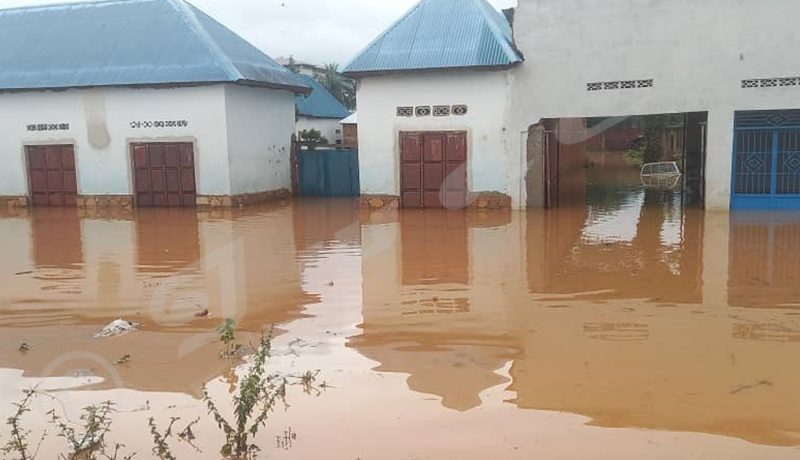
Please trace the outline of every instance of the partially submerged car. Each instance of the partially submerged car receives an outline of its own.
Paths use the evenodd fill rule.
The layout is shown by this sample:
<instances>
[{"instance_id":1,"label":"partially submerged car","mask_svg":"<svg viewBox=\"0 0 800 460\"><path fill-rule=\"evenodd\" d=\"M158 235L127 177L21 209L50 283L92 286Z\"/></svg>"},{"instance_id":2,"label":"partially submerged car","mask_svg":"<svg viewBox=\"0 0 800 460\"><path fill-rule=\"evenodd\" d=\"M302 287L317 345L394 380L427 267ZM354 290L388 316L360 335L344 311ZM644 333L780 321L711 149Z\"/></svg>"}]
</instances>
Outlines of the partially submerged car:
<instances>
[{"instance_id":1,"label":"partially submerged car","mask_svg":"<svg viewBox=\"0 0 800 460\"><path fill-rule=\"evenodd\" d=\"M682 174L677 162L658 162L654 163L648 163L642 166L641 173L642 184L647 188L672 189L679 185Z\"/></svg>"}]
</instances>

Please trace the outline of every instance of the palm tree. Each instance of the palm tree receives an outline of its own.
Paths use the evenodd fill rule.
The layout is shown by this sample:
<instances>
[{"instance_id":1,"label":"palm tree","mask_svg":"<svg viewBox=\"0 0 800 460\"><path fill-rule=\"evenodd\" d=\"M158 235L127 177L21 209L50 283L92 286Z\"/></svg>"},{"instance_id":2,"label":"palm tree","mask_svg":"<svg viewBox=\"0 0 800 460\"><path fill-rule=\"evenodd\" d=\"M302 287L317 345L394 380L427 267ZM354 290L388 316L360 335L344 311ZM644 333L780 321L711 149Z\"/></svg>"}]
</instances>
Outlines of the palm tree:
<instances>
[{"instance_id":1,"label":"palm tree","mask_svg":"<svg viewBox=\"0 0 800 460\"><path fill-rule=\"evenodd\" d=\"M343 77L339 71L339 63L329 63L325 65L323 73L320 76L320 83L338 100L351 111L355 108L355 83L353 80Z\"/></svg>"}]
</instances>

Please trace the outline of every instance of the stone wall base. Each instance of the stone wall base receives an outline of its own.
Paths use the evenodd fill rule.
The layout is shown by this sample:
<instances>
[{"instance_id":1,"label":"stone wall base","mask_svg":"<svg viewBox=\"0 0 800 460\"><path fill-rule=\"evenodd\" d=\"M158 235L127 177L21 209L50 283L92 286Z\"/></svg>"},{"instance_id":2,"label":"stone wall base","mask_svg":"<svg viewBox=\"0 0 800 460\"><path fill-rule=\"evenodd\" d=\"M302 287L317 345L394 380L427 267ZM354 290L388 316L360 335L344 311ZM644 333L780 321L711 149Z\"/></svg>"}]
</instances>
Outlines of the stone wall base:
<instances>
[{"instance_id":1,"label":"stone wall base","mask_svg":"<svg viewBox=\"0 0 800 460\"><path fill-rule=\"evenodd\" d=\"M27 196L0 196L0 210L10 211L18 209L27 207L29 204L29 200Z\"/></svg>"},{"instance_id":2,"label":"stone wall base","mask_svg":"<svg viewBox=\"0 0 800 460\"><path fill-rule=\"evenodd\" d=\"M81 195L77 197L77 207L80 209L94 210L95 209L118 209L129 210L133 208L133 196L129 195Z\"/></svg>"},{"instance_id":3,"label":"stone wall base","mask_svg":"<svg viewBox=\"0 0 800 460\"><path fill-rule=\"evenodd\" d=\"M247 206L262 203L291 199L291 192L285 189L280 190L229 196L198 196L195 203L201 207L227 208ZM132 210L134 206L134 197L130 195L78 195L76 202L77 208L83 210L109 209ZM7 211L28 207L30 203L27 196L0 196L0 210Z\"/></svg>"},{"instance_id":4,"label":"stone wall base","mask_svg":"<svg viewBox=\"0 0 800 460\"><path fill-rule=\"evenodd\" d=\"M79 219L101 219L110 220L129 221L135 219L135 210L131 207L116 207L112 206L104 207L95 207L77 208L77 215Z\"/></svg>"},{"instance_id":5,"label":"stone wall base","mask_svg":"<svg viewBox=\"0 0 800 460\"><path fill-rule=\"evenodd\" d=\"M472 209L511 209L512 205L511 197L505 194L498 192L471 192L468 198L468 207ZM360 199L360 204L362 208L371 210L388 209L392 210L400 208L400 198L392 195L362 195Z\"/></svg>"},{"instance_id":6,"label":"stone wall base","mask_svg":"<svg viewBox=\"0 0 800 460\"><path fill-rule=\"evenodd\" d=\"M511 197L500 192L471 192L468 201L468 207L475 209L511 209L512 205Z\"/></svg>"},{"instance_id":7,"label":"stone wall base","mask_svg":"<svg viewBox=\"0 0 800 460\"><path fill-rule=\"evenodd\" d=\"M364 209L375 210L379 210L383 209L390 210L397 210L400 206L400 199L398 196L388 195L362 195L360 198L360 207Z\"/></svg>"},{"instance_id":8,"label":"stone wall base","mask_svg":"<svg viewBox=\"0 0 800 460\"><path fill-rule=\"evenodd\" d=\"M202 207L221 208L240 207L276 201L291 199L292 195L290 191L285 189L262 192L245 194L226 196L198 196L196 199L197 206Z\"/></svg>"}]
</instances>

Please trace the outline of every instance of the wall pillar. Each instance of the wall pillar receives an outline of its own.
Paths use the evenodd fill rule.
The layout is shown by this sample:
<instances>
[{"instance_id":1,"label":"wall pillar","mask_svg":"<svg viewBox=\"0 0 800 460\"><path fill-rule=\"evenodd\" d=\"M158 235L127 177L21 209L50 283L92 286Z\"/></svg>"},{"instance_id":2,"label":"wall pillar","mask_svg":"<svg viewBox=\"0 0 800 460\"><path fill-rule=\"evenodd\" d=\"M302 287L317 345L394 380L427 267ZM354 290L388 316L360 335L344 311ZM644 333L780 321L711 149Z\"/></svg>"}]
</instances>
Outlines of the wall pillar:
<instances>
[{"instance_id":1,"label":"wall pillar","mask_svg":"<svg viewBox=\"0 0 800 460\"><path fill-rule=\"evenodd\" d=\"M706 208L710 210L728 210L730 206L734 126L734 109L720 109L708 113L707 153L705 173L706 179Z\"/></svg>"},{"instance_id":2,"label":"wall pillar","mask_svg":"<svg viewBox=\"0 0 800 460\"><path fill-rule=\"evenodd\" d=\"M540 209L545 207L544 180L544 160L545 152L544 137L545 129L543 124L537 124L531 126L528 131L526 147L527 168L525 178L525 188L527 197L526 204L528 208L535 208Z\"/></svg>"}]
</instances>

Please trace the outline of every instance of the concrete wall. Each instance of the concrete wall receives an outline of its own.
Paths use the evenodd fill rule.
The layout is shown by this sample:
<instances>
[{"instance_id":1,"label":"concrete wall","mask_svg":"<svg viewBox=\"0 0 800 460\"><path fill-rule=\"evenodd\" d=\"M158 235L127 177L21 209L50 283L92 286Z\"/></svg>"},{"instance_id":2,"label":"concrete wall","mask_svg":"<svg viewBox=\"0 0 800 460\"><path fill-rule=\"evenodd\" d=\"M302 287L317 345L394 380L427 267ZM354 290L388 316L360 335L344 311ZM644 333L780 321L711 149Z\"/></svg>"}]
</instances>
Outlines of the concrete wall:
<instances>
[{"instance_id":1,"label":"concrete wall","mask_svg":"<svg viewBox=\"0 0 800 460\"><path fill-rule=\"evenodd\" d=\"M359 143L361 190L364 194L399 195L399 131L464 130L468 132L468 179L471 192L493 191L509 193L509 167L504 138L506 108L508 100L508 72L453 71L418 74L398 74L367 77L360 79L357 95L359 111ZM398 117L395 110L399 106L416 106L455 105L468 104L468 114L461 116L433 117Z\"/></svg>"},{"instance_id":2,"label":"concrete wall","mask_svg":"<svg viewBox=\"0 0 800 460\"><path fill-rule=\"evenodd\" d=\"M27 167L25 163L24 146L30 144L75 144L78 184L78 193L82 195L132 195L129 143L134 142L167 141L193 142L195 146L198 190L200 194L222 195L231 193L228 170L223 88L218 86L188 88L149 89L109 88L105 89L7 93L0 94L0 156L3 166L0 170L0 195L28 196ZM58 124L69 124L69 129L40 131L29 131L26 125L39 123ZM185 127L154 127L153 121L188 121Z\"/></svg>"},{"instance_id":3,"label":"concrete wall","mask_svg":"<svg viewBox=\"0 0 800 460\"><path fill-rule=\"evenodd\" d=\"M792 77L800 74L791 56L800 41L800 30L786 18L800 13L800 3L792 0L773 0L758 2L743 0L681 0L665 1L609 0L594 3L583 0L520 0L515 17L515 39L526 60L512 71L509 141L509 152L524 165L524 146L517 135L542 118L637 115L678 112L708 112L707 207L725 209L729 208L734 110L800 108L800 86L743 90L741 80L751 78ZM587 91L587 83L634 80L654 79L654 87L640 89ZM513 196L517 202L525 198Z\"/></svg>"},{"instance_id":4,"label":"concrete wall","mask_svg":"<svg viewBox=\"0 0 800 460\"><path fill-rule=\"evenodd\" d=\"M293 94L287 91L281 91L232 85L226 85L224 90L227 125L227 145L229 154L231 195L286 189L291 189L291 170L290 159L291 137L294 127L295 100Z\"/></svg>"},{"instance_id":5,"label":"concrete wall","mask_svg":"<svg viewBox=\"0 0 800 460\"><path fill-rule=\"evenodd\" d=\"M342 132L342 127L339 119L319 118L300 116L297 121L296 126L296 132L299 136L300 131L305 130L315 129L321 132L328 140L330 144L337 144L337 141L342 141L343 137Z\"/></svg>"},{"instance_id":6,"label":"concrete wall","mask_svg":"<svg viewBox=\"0 0 800 460\"><path fill-rule=\"evenodd\" d=\"M227 195L286 189L291 187L289 153L294 123L294 96L291 92L229 85L212 86L160 89L105 88L101 89L7 93L0 94L0 192L0 196L25 196L29 195L24 146L40 144L73 144L75 148L79 195L133 195L133 189L129 144L135 142L193 142L195 151L198 195ZM28 124L68 125L68 129L28 130Z\"/></svg>"}]
</instances>

